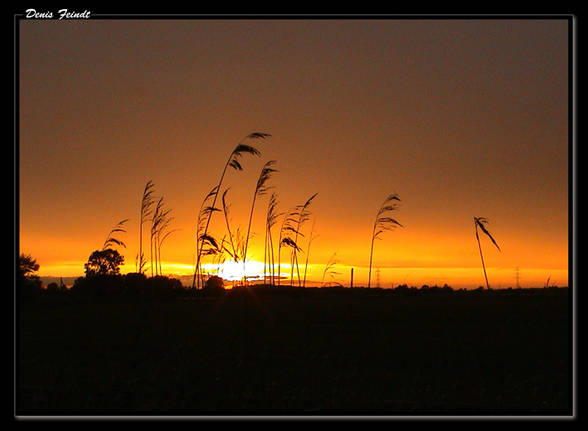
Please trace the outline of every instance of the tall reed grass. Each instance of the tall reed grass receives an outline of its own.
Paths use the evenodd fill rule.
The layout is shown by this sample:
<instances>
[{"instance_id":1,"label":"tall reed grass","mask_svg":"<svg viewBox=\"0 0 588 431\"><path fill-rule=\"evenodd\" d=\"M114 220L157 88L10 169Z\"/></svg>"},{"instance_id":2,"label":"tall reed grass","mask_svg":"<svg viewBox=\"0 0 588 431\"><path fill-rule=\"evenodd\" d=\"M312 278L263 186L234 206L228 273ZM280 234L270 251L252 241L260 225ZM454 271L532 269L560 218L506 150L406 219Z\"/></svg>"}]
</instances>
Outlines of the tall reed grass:
<instances>
[{"instance_id":1,"label":"tall reed grass","mask_svg":"<svg viewBox=\"0 0 588 431\"><path fill-rule=\"evenodd\" d=\"M388 214L398 209L396 202L400 202L400 199L396 193L389 195L382 203L377 213L373 227L371 240L369 266L368 281L368 288L371 288L371 275L373 258L374 242L376 239L380 239L380 235L386 231L391 230L397 227L403 227L396 219L388 216Z\"/></svg>"},{"instance_id":2,"label":"tall reed grass","mask_svg":"<svg viewBox=\"0 0 588 431\"><path fill-rule=\"evenodd\" d=\"M302 236L301 231L303 224L310 219L311 212L310 212L309 208L312 202L319 193L315 193L303 204L296 207L295 211L296 225L294 232L294 243L298 244L298 236ZM296 267L299 288L301 286L301 281L298 260L298 253L301 251L299 247L291 247L291 269L290 286L293 286L294 267Z\"/></svg>"},{"instance_id":3,"label":"tall reed grass","mask_svg":"<svg viewBox=\"0 0 588 431\"><path fill-rule=\"evenodd\" d=\"M136 272L143 274L146 263L145 256L143 252L143 226L147 221L152 212L152 208L154 201L153 192L154 194L154 185L152 180L148 180L144 188L142 196L140 208L139 229L139 249L136 261L137 261L137 265Z\"/></svg>"},{"instance_id":4,"label":"tall reed grass","mask_svg":"<svg viewBox=\"0 0 588 431\"><path fill-rule=\"evenodd\" d=\"M485 225L489 223L488 219L484 217L475 217L474 215L475 234L478 245L480 255L484 274L487 290L490 289L487 275L483 256L482 251L480 240L478 233L478 228L480 228L490 239L495 246L500 252L500 248L492 236L487 229Z\"/></svg>"},{"instance_id":5,"label":"tall reed grass","mask_svg":"<svg viewBox=\"0 0 588 431\"><path fill-rule=\"evenodd\" d=\"M266 163L261 170L253 195L246 237L245 238L245 244L243 258L243 267L244 281L246 276L246 264L248 245L254 209L257 198L266 194L268 190L267 184L273 173L278 171L274 168L276 161L272 160Z\"/></svg>"},{"instance_id":6,"label":"tall reed grass","mask_svg":"<svg viewBox=\"0 0 588 431\"><path fill-rule=\"evenodd\" d=\"M115 237L114 235L120 233L127 233L123 226L130 219L125 219L118 222L108 234L103 244L102 251L103 251L114 246L121 246L126 249L125 243L121 240Z\"/></svg>"},{"instance_id":7,"label":"tall reed grass","mask_svg":"<svg viewBox=\"0 0 588 431\"><path fill-rule=\"evenodd\" d=\"M275 283L275 276L274 272L275 268L275 262L274 249L272 235L272 229L280 215L277 211L278 201L276 192L273 192L268 202L268 206L266 214L265 240L264 255L264 282L266 282L265 278L265 274L269 271L269 283L274 286ZM267 265L267 272L266 271L266 261Z\"/></svg>"},{"instance_id":8,"label":"tall reed grass","mask_svg":"<svg viewBox=\"0 0 588 431\"><path fill-rule=\"evenodd\" d=\"M235 170L239 171L243 170L240 160L243 155L247 154L257 156L261 154L259 150L252 146L243 143L248 140L253 140L266 139L272 135L265 133L255 132L247 135L239 142L230 154L228 159L223 168L218 183L213 189L211 208L215 208L217 198L228 168L230 167ZM196 240L197 244L197 253L192 288L200 286L200 277L197 276L200 270L202 251L202 246L198 244L201 240L198 234ZM202 235L207 236L212 214L216 211L210 211L205 215L205 219ZM198 286L195 285L198 278Z\"/></svg>"}]
</instances>

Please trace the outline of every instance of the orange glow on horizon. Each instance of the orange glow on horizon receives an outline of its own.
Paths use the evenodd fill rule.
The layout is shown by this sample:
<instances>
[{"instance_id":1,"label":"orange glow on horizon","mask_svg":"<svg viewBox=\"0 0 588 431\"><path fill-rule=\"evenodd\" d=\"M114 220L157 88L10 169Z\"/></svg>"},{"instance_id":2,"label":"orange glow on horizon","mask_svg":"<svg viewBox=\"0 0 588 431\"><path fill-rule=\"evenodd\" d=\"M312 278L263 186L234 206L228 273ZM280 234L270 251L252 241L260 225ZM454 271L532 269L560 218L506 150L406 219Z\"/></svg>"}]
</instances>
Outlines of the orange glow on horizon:
<instances>
[{"instance_id":1,"label":"orange glow on horizon","mask_svg":"<svg viewBox=\"0 0 588 431\"><path fill-rule=\"evenodd\" d=\"M404 284L417 287L424 285L439 286L447 284L454 288L474 288L485 285L481 266L475 267L405 267L387 268L373 266L371 287L389 288ZM367 286L368 267L337 264L333 267L333 273L325 273L326 263L314 263L307 266L306 287L317 287L339 285L346 287L350 285L351 267L354 271L354 287ZM568 269L548 268L518 267L519 285L523 287L543 287L549 277L549 284L563 287L568 285ZM220 265L213 264L203 264L204 273L208 275L219 275L230 287L230 282L242 280L243 262L226 262ZM52 265L41 266L38 275L42 277L74 277L83 276L83 262L65 262ZM490 286L496 288L516 287L516 268L494 267L487 267ZM163 275L182 279L184 285L189 285L194 269L192 265L180 263L162 262ZM263 262L251 261L247 263L247 275L250 280L263 281ZM290 263L283 262L281 266L282 285L290 285ZM122 265L121 274L136 272L134 265ZM304 276L304 265L300 266L301 282ZM295 269L293 285L299 285ZM150 270L148 266L145 275L150 276ZM277 264L274 273L277 277Z\"/></svg>"},{"instance_id":2,"label":"orange glow on horizon","mask_svg":"<svg viewBox=\"0 0 588 431\"><path fill-rule=\"evenodd\" d=\"M455 288L474 288L485 284L476 242L472 228L465 226L454 234L436 232L432 234L409 225L386 233L374 245L371 285L385 287L407 284L415 286L447 284ZM519 272L519 283L523 286L543 286L549 276L551 285L566 286L568 282L568 261L567 250L545 242L537 247L532 239L501 235L498 227L492 231L502 248L498 252L486 238L482 238L482 247L491 287L516 287L516 267ZM357 227L343 231L337 224L327 225L319 219L315 227L317 235L310 250L306 286L318 286L330 284L350 285L350 269L354 267L354 286L367 285L369 257L369 230ZM30 253L40 264L39 275L46 277L66 276L71 277L83 276L85 260L100 241L100 236L91 241L74 240L57 237L36 241L24 234L20 244L27 243L24 253ZM164 275L180 277L184 284L190 285L194 269L191 235L179 232L171 236L163 249L162 271ZM254 223L247 261L247 274L250 279L263 279L263 237L254 233L262 229ZM242 279L243 262L226 261L219 266L207 258L202 262L205 273L217 275L230 282ZM135 259L137 252L136 229L131 223L125 236L126 248L119 248L119 252L126 258L121 268L121 273L136 272ZM283 247L280 268L283 282L290 284L290 250ZM304 273L310 225L304 227L305 237L300 240L303 251L298 257L301 280ZM79 260L50 259L57 251L77 256ZM336 261L331 273L325 274L325 267L330 258ZM211 225L218 231L222 224L219 216ZM148 253L145 274L151 276ZM398 217L402 222L406 217L400 209ZM188 263L182 258L192 255L192 262ZM185 225L181 230L188 233L191 229ZM298 283L296 270L294 284ZM273 232L275 242L277 234Z\"/></svg>"},{"instance_id":3,"label":"orange glow on horizon","mask_svg":"<svg viewBox=\"0 0 588 431\"><path fill-rule=\"evenodd\" d=\"M474 288L485 284L473 229L468 223L453 232L427 232L417 225L407 223L406 206L398 210L398 218L407 226L386 233L374 245L371 286L389 287L404 284L418 286L447 284L456 288ZM563 286L568 284L568 257L566 248L559 247L553 242L539 242L512 233L508 236L502 233L499 224L490 227L501 248L499 253L485 237L481 239L490 285L497 288L516 286L516 270L518 266L520 286L543 286L549 276L552 284ZM316 238L311 245L306 286L319 286L326 283L348 286L350 282L350 270L354 267L354 286L367 285L370 237L369 227L356 224L351 230L336 222L329 224L319 214L315 228ZM81 240L62 237L33 237L25 232L20 239L22 252L32 255L40 263L39 275L46 277L75 277L84 275L84 264L91 252L104 241L101 235ZM162 269L164 275L180 277L184 284L191 284L190 276L194 273L194 252L192 248L191 227L186 224L169 238L162 250ZM263 279L263 237L259 234L263 213L254 219L247 260L247 275L251 278ZM243 263L227 261L219 267L207 257L203 262L204 273L220 276L228 281L241 280L243 272ZM120 273L136 272L135 260L138 232L135 224L130 223L123 237L127 247L117 249L126 258ZM310 222L303 227L304 237L299 241L303 251L298 257L300 277L304 277ZM281 252L281 276L290 284L290 250L284 247ZM215 233L223 229L222 217L217 216L211 225ZM335 259L334 274L324 274L325 266L330 259ZM151 276L149 251L147 250L146 275ZM259 206L261 214L265 202L262 200ZM278 233L271 232L276 243ZM185 256L191 256L190 262L186 262ZM277 247L274 252L277 259Z\"/></svg>"}]
</instances>

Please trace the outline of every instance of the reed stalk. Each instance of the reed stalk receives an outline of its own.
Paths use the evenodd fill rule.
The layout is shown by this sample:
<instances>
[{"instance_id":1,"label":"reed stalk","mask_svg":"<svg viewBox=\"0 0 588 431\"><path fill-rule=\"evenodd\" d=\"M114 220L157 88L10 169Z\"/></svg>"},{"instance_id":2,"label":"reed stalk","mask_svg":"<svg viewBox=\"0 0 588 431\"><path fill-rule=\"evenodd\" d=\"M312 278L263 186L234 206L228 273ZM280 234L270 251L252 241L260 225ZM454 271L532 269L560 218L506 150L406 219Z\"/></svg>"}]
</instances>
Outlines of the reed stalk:
<instances>
[{"instance_id":1,"label":"reed stalk","mask_svg":"<svg viewBox=\"0 0 588 431\"><path fill-rule=\"evenodd\" d=\"M499 251L501 251L500 248L494 239L485 226L485 225L489 223L488 219L484 217L475 217L474 215L475 234L478 245L482 265L486 284L487 290L490 290L487 274L484 261L481 245L480 239L478 233L478 227L488 236Z\"/></svg>"},{"instance_id":2,"label":"reed stalk","mask_svg":"<svg viewBox=\"0 0 588 431\"><path fill-rule=\"evenodd\" d=\"M150 233L151 265L151 275L153 278L155 267L155 275L157 275L158 269L158 238L165 229L171 220L169 216L171 209L164 209L164 198L162 195L157 202L151 221L152 221Z\"/></svg>"},{"instance_id":3,"label":"reed stalk","mask_svg":"<svg viewBox=\"0 0 588 431\"><path fill-rule=\"evenodd\" d=\"M153 182L150 179L145 185L141 201L140 209L139 228L139 251L137 259L138 264L136 269L138 273L143 273L146 263L143 251L143 224L147 221L149 216L151 215L152 207L154 200L153 198L154 186Z\"/></svg>"},{"instance_id":4,"label":"reed stalk","mask_svg":"<svg viewBox=\"0 0 588 431\"><path fill-rule=\"evenodd\" d=\"M288 235L296 232L294 225L296 221L297 212L294 210L290 210L290 212L286 213L283 218L280 230L279 238L278 243L278 286L282 285L281 284L281 251L283 245L298 248L298 246L292 238Z\"/></svg>"},{"instance_id":5,"label":"reed stalk","mask_svg":"<svg viewBox=\"0 0 588 431\"><path fill-rule=\"evenodd\" d=\"M246 262L248 245L254 209L257 198L266 194L268 190L266 184L273 174L278 171L274 168L276 161L274 160L269 161L262 167L253 195L250 213L249 217L247 233L245 238L245 242L243 258L243 272L245 282L246 280Z\"/></svg>"},{"instance_id":6,"label":"reed stalk","mask_svg":"<svg viewBox=\"0 0 588 431\"><path fill-rule=\"evenodd\" d=\"M301 230L302 226L309 218L311 213L308 208L313 200L319 193L315 193L303 204L296 207L296 217L297 217L295 233L294 243L298 243L298 236L301 235ZM297 255L300 248L292 248L291 267L291 275L290 284L292 287L293 283L294 266L296 266L297 273L298 277L298 284L300 288L301 286L300 274Z\"/></svg>"},{"instance_id":7,"label":"reed stalk","mask_svg":"<svg viewBox=\"0 0 588 431\"><path fill-rule=\"evenodd\" d=\"M211 189L211 190L205 197L202 202L198 213L196 225L196 256L197 262L195 266L195 271L192 283L192 289L200 286L201 277L200 276L200 258L202 254L202 243L203 239L206 234L204 232L206 224L209 219L212 212L220 210L211 205L211 201L218 192L217 185ZM196 286L196 282L198 282L198 286Z\"/></svg>"},{"instance_id":8,"label":"reed stalk","mask_svg":"<svg viewBox=\"0 0 588 431\"><path fill-rule=\"evenodd\" d=\"M226 189L223 194L221 199L222 203L224 217L227 230L229 238L229 242L232 250L232 257L236 263L239 258L237 251L235 247L235 242L233 239L233 235L230 227L229 218L229 205L226 200L226 196L229 190L230 189Z\"/></svg>"},{"instance_id":9,"label":"reed stalk","mask_svg":"<svg viewBox=\"0 0 588 431\"><path fill-rule=\"evenodd\" d=\"M317 236L313 236L315 225L316 220L314 220L312 226L310 234L306 253L306 257L304 275L302 285L303 288L305 288L309 258L310 253L311 245L313 241Z\"/></svg>"},{"instance_id":10,"label":"reed stalk","mask_svg":"<svg viewBox=\"0 0 588 431\"><path fill-rule=\"evenodd\" d=\"M275 224L280 214L277 213L277 208L278 202L276 193L273 193L268 201L268 207L266 215L265 245L264 258L264 275L266 270L266 260L269 261L267 266L270 274L269 279L271 285L274 285L275 281L274 276L275 263L273 242L272 235L272 228Z\"/></svg>"},{"instance_id":11,"label":"reed stalk","mask_svg":"<svg viewBox=\"0 0 588 431\"><path fill-rule=\"evenodd\" d=\"M371 240L369 266L368 279L368 288L371 288L371 276L373 257L374 241L379 238L382 233L388 230L392 230L394 228L402 225L396 220L386 215L387 214L398 209L396 202L400 200L397 194L391 194L384 200L377 213L373 227Z\"/></svg>"}]
</instances>

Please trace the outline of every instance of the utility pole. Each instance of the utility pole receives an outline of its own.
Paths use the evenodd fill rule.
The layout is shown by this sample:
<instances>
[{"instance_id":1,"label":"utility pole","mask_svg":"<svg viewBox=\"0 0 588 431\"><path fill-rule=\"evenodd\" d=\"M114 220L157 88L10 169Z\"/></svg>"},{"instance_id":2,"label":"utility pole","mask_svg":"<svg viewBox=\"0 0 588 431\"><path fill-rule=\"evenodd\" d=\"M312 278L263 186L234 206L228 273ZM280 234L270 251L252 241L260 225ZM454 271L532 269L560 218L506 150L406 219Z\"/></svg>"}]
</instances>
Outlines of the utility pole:
<instances>
[{"instance_id":1,"label":"utility pole","mask_svg":"<svg viewBox=\"0 0 588 431\"><path fill-rule=\"evenodd\" d=\"M382 287L380 285L380 270L381 269L377 268L376 273L376 287L378 288Z\"/></svg>"},{"instance_id":2,"label":"utility pole","mask_svg":"<svg viewBox=\"0 0 588 431\"><path fill-rule=\"evenodd\" d=\"M355 269L351 268L351 273L350 288L353 288L353 282L354 270Z\"/></svg>"},{"instance_id":3,"label":"utility pole","mask_svg":"<svg viewBox=\"0 0 588 431\"><path fill-rule=\"evenodd\" d=\"M516 280L516 286L518 290L520 287L520 273L518 265L515 270Z\"/></svg>"}]
</instances>

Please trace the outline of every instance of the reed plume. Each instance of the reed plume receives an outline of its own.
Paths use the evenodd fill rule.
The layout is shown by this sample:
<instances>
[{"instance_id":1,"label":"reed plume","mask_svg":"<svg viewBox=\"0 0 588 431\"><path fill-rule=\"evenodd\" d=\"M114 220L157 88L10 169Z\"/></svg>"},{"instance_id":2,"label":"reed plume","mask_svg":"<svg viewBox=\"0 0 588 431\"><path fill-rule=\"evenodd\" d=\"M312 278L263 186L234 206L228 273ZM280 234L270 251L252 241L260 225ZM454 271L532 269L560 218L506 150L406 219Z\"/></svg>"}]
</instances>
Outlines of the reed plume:
<instances>
[{"instance_id":1,"label":"reed plume","mask_svg":"<svg viewBox=\"0 0 588 431\"><path fill-rule=\"evenodd\" d=\"M387 214L398 209L397 204L400 200L397 194L391 194L385 199L377 213L373 226L370 251L370 255L368 279L368 289L371 285L371 275L373 254L374 240L379 238L381 234L388 230L391 230L399 226L403 226L396 220L388 216Z\"/></svg>"},{"instance_id":2,"label":"reed plume","mask_svg":"<svg viewBox=\"0 0 588 431\"><path fill-rule=\"evenodd\" d=\"M340 272L335 271L335 267L339 262L337 258L336 260L336 254L338 253L334 253L329 259L326 265L325 266L322 277L321 286L322 287L326 286L325 285L325 279L326 275L329 275L333 280L335 276L340 274Z\"/></svg>"},{"instance_id":3,"label":"reed plume","mask_svg":"<svg viewBox=\"0 0 588 431\"><path fill-rule=\"evenodd\" d=\"M113 229L109 232L103 245L102 251L113 246L121 246L125 248L127 247L122 240L120 240L114 236L117 233L127 233L123 226L129 219L125 219L118 222Z\"/></svg>"},{"instance_id":4,"label":"reed plume","mask_svg":"<svg viewBox=\"0 0 588 431\"><path fill-rule=\"evenodd\" d=\"M201 244L202 248L201 250L201 254L207 256L213 256L217 255L221 252L222 248L221 247L221 243L217 241L214 237L209 234L201 235Z\"/></svg>"},{"instance_id":5,"label":"reed plume","mask_svg":"<svg viewBox=\"0 0 588 431\"><path fill-rule=\"evenodd\" d=\"M474 217L475 233L476 239L478 243L481 260L484 274L487 288L488 291L490 289L486 271L482 252L481 245L478 233L478 227L487 235L499 251L501 251L500 248L492 236L487 229L485 225L489 223L488 219L484 217Z\"/></svg>"}]
</instances>

